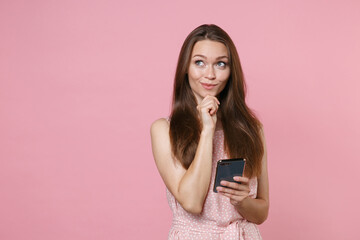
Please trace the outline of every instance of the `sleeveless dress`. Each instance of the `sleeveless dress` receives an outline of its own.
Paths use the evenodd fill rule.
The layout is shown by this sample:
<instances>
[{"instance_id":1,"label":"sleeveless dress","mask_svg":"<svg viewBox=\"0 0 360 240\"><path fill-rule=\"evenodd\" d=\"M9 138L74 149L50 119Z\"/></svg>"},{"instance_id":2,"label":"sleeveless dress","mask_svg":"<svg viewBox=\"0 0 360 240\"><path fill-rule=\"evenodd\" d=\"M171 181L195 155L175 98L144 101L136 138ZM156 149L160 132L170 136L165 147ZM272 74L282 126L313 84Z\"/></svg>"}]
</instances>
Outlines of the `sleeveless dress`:
<instances>
[{"instance_id":1,"label":"sleeveless dress","mask_svg":"<svg viewBox=\"0 0 360 240\"><path fill-rule=\"evenodd\" d=\"M217 160L229 158L224 152L223 145L224 138L223 131L219 130L214 133L213 148L212 171L210 187L206 198L204 204L202 213L198 215L192 214L185 211L168 189L166 189L167 197L168 202L173 214L173 222L168 237L169 240L226 240L255 240L262 239L256 224L249 222L241 216L230 202L229 198L214 192L213 191ZM250 197L256 198L257 192L257 177L250 179L249 185L250 189Z\"/></svg>"}]
</instances>

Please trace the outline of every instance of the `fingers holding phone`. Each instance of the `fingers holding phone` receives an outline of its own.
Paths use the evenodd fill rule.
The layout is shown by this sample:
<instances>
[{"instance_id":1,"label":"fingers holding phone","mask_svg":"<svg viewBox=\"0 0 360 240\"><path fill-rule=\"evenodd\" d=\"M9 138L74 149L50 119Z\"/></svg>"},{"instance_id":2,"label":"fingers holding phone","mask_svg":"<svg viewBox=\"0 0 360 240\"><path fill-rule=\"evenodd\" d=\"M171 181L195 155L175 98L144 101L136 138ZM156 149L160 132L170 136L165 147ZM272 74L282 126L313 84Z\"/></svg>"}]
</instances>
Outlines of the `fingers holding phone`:
<instances>
[{"instance_id":1,"label":"fingers holding phone","mask_svg":"<svg viewBox=\"0 0 360 240\"><path fill-rule=\"evenodd\" d=\"M217 187L217 191L221 194L229 198L231 203L235 206L241 204L242 201L249 196L250 193L249 180L248 178L239 176L236 176L232 179L236 180L234 182L224 181L220 182L221 186Z\"/></svg>"}]
</instances>

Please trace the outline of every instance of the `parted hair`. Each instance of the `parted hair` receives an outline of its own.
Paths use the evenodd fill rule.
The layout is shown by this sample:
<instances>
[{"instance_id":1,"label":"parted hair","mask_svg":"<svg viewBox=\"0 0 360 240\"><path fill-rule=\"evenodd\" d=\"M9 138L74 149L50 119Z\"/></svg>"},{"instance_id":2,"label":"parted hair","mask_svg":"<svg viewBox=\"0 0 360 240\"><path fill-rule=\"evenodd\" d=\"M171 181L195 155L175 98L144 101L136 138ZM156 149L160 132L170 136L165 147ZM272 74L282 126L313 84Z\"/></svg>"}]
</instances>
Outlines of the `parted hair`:
<instances>
[{"instance_id":1,"label":"parted hair","mask_svg":"<svg viewBox=\"0 0 360 240\"><path fill-rule=\"evenodd\" d=\"M224 135L224 147L225 151L230 158L236 158L241 157L246 159L245 175L248 177L259 176L261 172L261 162L264 152L263 144L261 135L262 125L253 112L246 104L245 100L246 88L244 77L237 50L233 42L229 36L224 30L217 26L212 24L205 24L196 28L188 35L183 44L179 55L174 82L172 108L170 118L170 127L169 131L172 153L175 159L179 161L185 169L188 169L194 158L200 137L201 129L200 119L196 108L197 104L196 99L189 84L187 73L193 48L196 42L206 39L223 43L227 47L229 58L230 75L226 85L222 92L217 97L221 104L218 113L218 120L222 123Z\"/></svg>"}]
</instances>

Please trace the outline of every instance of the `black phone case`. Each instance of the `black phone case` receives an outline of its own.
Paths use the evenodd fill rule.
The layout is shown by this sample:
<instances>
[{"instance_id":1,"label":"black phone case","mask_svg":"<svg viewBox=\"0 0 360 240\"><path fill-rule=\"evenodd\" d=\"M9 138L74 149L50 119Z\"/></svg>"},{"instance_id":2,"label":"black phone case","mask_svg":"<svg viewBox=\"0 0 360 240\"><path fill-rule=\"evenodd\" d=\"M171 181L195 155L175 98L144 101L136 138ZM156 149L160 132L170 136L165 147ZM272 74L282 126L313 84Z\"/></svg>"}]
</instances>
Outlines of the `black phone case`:
<instances>
[{"instance_id":1,"label":"black phone case","mask_svg":"<svg viewBox=\"0 0 360 240\"><path fill-rule=\"evenodd\" d=\"M246 160L243 158L238 158L234 159L223 159L218 161L217 164L216 174L215 179L213 191L217 193L216 187L219 186L221 181L224 180L231 182L235 182L236 181L232 178L235 176L243 176Z\"/></svg>"}]
</instances>

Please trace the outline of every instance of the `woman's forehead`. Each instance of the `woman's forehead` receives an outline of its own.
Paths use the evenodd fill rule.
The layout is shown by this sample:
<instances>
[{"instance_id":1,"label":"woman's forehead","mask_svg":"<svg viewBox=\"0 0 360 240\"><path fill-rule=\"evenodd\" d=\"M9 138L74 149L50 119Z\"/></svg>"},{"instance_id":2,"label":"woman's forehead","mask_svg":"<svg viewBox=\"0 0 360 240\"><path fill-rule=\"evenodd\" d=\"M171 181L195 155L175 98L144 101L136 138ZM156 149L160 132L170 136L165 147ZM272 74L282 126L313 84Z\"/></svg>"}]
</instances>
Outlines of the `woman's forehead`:
<instances>
[{"instance_id":1,"label":"woman's forehead","mask_svg":"<svg viewBox=\"0 0 360 240\"><path fill-rule=\"evenodd\" d=\"M191 56L193 57L197 55L204 57L216 57L214 58L223 57L228 57L228 50L226 46L222 43L217 41L208 40L206 39L207 40L203 40L196 42L193 48Z\"/></svg>"}]
</instances>

